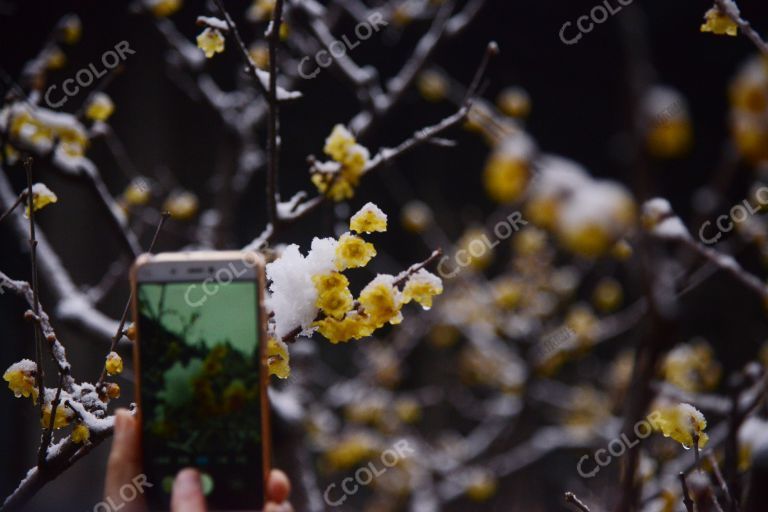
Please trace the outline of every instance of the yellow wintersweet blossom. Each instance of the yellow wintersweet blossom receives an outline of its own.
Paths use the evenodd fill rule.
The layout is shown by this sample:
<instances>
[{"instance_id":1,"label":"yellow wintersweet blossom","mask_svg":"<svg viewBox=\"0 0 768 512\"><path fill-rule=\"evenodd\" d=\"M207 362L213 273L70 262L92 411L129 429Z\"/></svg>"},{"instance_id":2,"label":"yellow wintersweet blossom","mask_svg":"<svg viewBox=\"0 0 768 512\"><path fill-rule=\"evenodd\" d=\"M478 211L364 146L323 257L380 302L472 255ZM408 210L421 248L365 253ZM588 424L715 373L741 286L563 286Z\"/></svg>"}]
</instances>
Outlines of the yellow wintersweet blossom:
<instances>
[{"instance_id":1,"label":"yellow wintersweet blossom","mask_svg":"<svg viewBox=\"0 0 768 512\"><path fill-rule=\"evenodd\" d=\"M50 204L56 203L58 200L57 196L45 185L41 183L37 183L32 186L32 208L36 212ZM28 219L30 214L28 205L25 211L25 215ZM27 204L26 200L24 204Z\"/></svg>"},{"instance_id":2,"label":"yellow wintersweet blossom","mask_svg":"<svg viewBox=\"0 0 768 512\"><path fill-rule=\"evenodd\" d=\"M648 418L654 430L660 431L665 437L669 437L682 444L684 448L689 449L694 446L694 437L698 436L698 448L701 449L705 447L708 441L708 436L704 431L707 425L706 420L702 413L690 404L682 403L675 406L671 406L659 409L655 414L651 414Z\"/></svg>"},{"instance_id":3,"label":"yellow wintersweet blossom","mask_svg":"<svg viewBox=\"0 0 768 512\"><path fill-rule=\"evenodd\" d=\"M727 14L721 11L719 7L715 6L708 10L705 15L705 23L701 25L700 32L707 32L719 35L723 35L736 36L738 33L738 24L731 19Z\"/></svg>"},{"instance_id":4,"label":"yellow wintersweet blossom","mask_svg":"<svg viewBox=\"0 0 768 512\"><path fill-rule=\"evenodd\" d=\"M247 18L251 21L265 21L270 19L275 6L275 0L254 0L252 4L249 8L246 14Z\"/></svg>"},{"instance_id":5,"label":"yellow wintersweet blossom","mask_svg":"<svg viewBox=\"0 0 768 512\"><path fill-rule=\"evenodd\" d=\"M106 121L114 111L114 103L108 95L102 92L97 92L92 98L87 105L85 114L87 118L96 121Z\"/></svg>"},{"instance_id":6,"label":"yellow wintersweet blossom","mask_svg":"<svg viewBox=\"0 0 768 512\"><path fill-rule=\"evenodd\" d=\"M366 242L358 236L348 233L344 233L339 239L336 251L336 266L338 270L344 270L350 268L356 268L365 266L377 254L373 244Z\"/></svg>"},{"instance_id":7,"label":"yellow wintersweet blossom","mask_svg":"<svg viewBox=\"0 0 768 512\"><path fill-rule=\"evenodd\" d=\"M350 218L350 230L359 233L386 232L387 228L387 216L374 204L369 202L354 215Z\"/></svg>"},{"instance_id":8,"label":"yellow wintersweet blossom","mask_svg":"<svg viewBox=\"0 0 768 512\"><path fill-rule=\"evenodd\" d=\"M422 233L433 223L433 214L429 206L422 202L413 200L405 204L401 212L401 222L404 228L409 231L415 233Z\"/></svg>"},{"instance_id":9,"label":"yellow wintersweet blossom","mask_svg":"<svg viewBox=\"0 0 768 512\"><path fill-rule=\"evenodd\" d=\"M36 372L37 368L35 363L28 359L24 359L8 367L2 378L8 382L8 386L16 398L25 397L32 397L35 404L38 396L38 389L36 385Z\"/></svg>"},{"instance_id":10,"label":"yellow wintersweet blossom","mask_svg":"<svg viewBox=\"0 0 768 512\"><path fill-rule=\"evenodd\" d=\"M60 69L64 67L67 61L66 55L64 53L61 49L55 46L49 50L45 53L46 62L46 66L48 70L55 70Z\"/></svg>"},{"instance_id":11,"label":"yellow wintersweet blossom","mask_svg":"<svg viewBox=\"0 0 768 512\"><path fill-rule=\"evenodd\" d=\"M151 189L149 181L146 178L138 177L133 179L123 192L123 197L128 205L135 206L142 206L147 204L151 198Z\"/></svg>"},{"instance_id":12,"label":"yellow wintersweet blossom","mask_svg":"<svg viewBox=\"0 0 768 512\"><path fill-rule=\"evenodd\" d=\"M689 343L678 346L667 354L662 366L662 373L665 380L681 389L690 392L708 391L714 389L719 382L722 372L721 367L712 348L704 339L698 338Z\"/></svg>"},{"instance_id":13,"label":"yellow wintersweet blossom","mask_svg":"<svg viewBox=\"0 0 768 512\"><path fill-rule=\"evenodd\" d=\"M88 441L90 437L90 432L88 428L84 424L80 423L75 426L72 431L71 438L74 443L78 444L82 444Z\"/></svg>"},{"instance_id":14,"label":"yellow wintersweet blossom","mask_svg":"<svg viewBox=\"0 0 768 512\"><path fill-rule=\"evenodd\" d=\"M268 339L267 354L269 374L284 380L290 376L290 359L288 349L286 343L275 338Z\"/></svg>"},{"instance_id":15,"label":"yellow wintersweet blossom","mask_svg":"<svg viewBox=\"0 0 768 512\"><path fill-rule=\"evenodd\" d=\"M433 297L443 292L443 285L440 278L424 269L421 269L411 276L405 284L402 294L402 300L405 305L413 300L420 304L425 309L430 309L432 306L432 301Z\"/></svg>"},{"instance_id":16,"label":"yellow wintersweet blossom","mask_svg":"<svg viewBox=\"0 0 768 512\"><path fill-rule=\"evenodd\" d=\"M269 66L269 51L268 44L260 41L254 43L249 47L248 52L255 65L262 70L267 70Z\"/></svg>"},{"instance_id":17,"label":"yellow wintersweet blossom","mask_svg":"<svg viewBox=\"0 0 768 512\"><path fill-rule=\"evenodd\" d=\"M381 327L388 322L394 325L399 324L402 320L401 310L403 303L400 293L394 285L394 277L390 275L378 275L360 292L359 302L362 306L372 325L377 328Z\"/></svg>"},{"instance_id":18,"label":"yellow wintersweet blossom","mask_svg":"<svg viewBox=\"0 0 768 512\"><path fill-rule=\"evenodd\" d=\"M349 150L356 144L356 140L354 136L347 128L340 124L337 124L333 129L330 136L326 140L324 150L324 152L334 160L341 163L345 158Z\"/></svg>"},{"instance_id":19,"label":"yellow wintersweet blossom","mask_svg":"<svg viewBox=\"0 0 768 512\"><path fill-rule=\"evenodd\" d=\"M74 44L79 41L82 31L82 24L80 19L77 15L71 14L73 15L67 15L62 21L61 26L61 33L63 41L68 44Z\"/></svg>"},{"instance_id":20,"label":"yellow wintersweet blossom","mask_svg":"<svg viewBox=\"0 0 768 512\"><path fill-rule=\"evenodd\" d=\"M207 27L197 37L197 45L205 54L206 58L212 58L217 53L221 53L224 51L225 43L225 39L222 33L218 29Z\"/></svg>"},{"instance_id":21,"label":"yellow wintersweet blossom","mask_svg":"<svg viewBox=\"0 0 768 512\"><path fill-rule=\"evenodd\" d=\"M429 102L440 102L446 98L448 91L449 85L444 74L436 70L429 69L422 72L419 76L417 82L417 88L422 97Z\"/></svg>"},{"instance_id":22,"label":"yellow wintersweet blossom","mask_svg":"<svg viewBox=\"0 0 768 512\"><path fill-rule=\"evenodd\" d=\"M527 117L531 110L531 100L529 94L525 90L520 87L509 87L501 92L497 99L497 106L505 115L516 118L523 118Z\"/></svg>"},{"instance_id":23,"label":"yellow wintersweet blossom","mask_svg":"<svg viewBox=\"0 0 768 512\"><path fill-rule=\"evenodd\" d=\"M357 433L348 436L330 448L324 455L324 463L332 470L341 470L352 467L378 453L377 444L374 438L364 433Z\"/></svg>"},{"instance_id":24,"label":"yellow wintersweet blossom","mask_svg":"<svg viewBox=\"0 0 768 512\"><path fill-rule=\"evenodd\" d=\"M527 162L510 156L501 151L497 151L490 158L485 168L483 176L486 193L495 201L501 203L508 203L518 200L525 190L530 178L530 171Z\"/></svg>"},{"instance_id":25,"label":"yellow wintersweet blossom","mask_svg":"<svg viewBox=\"0 0 768 512\"><path fill-rule=\"evenodd\" d=\"M496 477L489 470L475 470L469 476L465 490L467 497L476 502L483 502L488 500L496 493L497 485Z\"/></svg>"},{"instance_id":26,"label":"yellow wintersweet blossom","mask_svg":"<svg viewBox=\"0 0 768 512\"><path fill-rule=\"evenodd\" d=\"M120 386L116 383L106 383L106 389L107 397L110 399L116 399L120 397L121 391Z\"/></svg>"},{"instance_id":27,"label":"yellow wintersweet blossom","mask_svg":"<svg viewBox=\"0 0 768 512\"><path fill-rule=\"evenodd\" d=\"M199 204L197 196L191 192L185 191L172 193L164 203L164 210L168 211L174 220L188 220L195 216L198 210Z\"/></svg>"},{"instance_id":28,"label":"yellow wintersweet blossom","mask_svg":"<svg viewBox=\"0 0 768 512\"><path fill-rule=\"evenodd\" d=\"M620 283L614 279L610 278L603 278L597 284L593 292L593 302L596 308L602 312L610 312L615 310L620 306L623 299L623 291Z\"/></svg>"},{"instance_id":29,"label":"yellow wintersweet blossom","mask_svg":"<svg viewBox=\"0 0 768 512\"><path fill-rule=\"evenodd\" d=\"M157 17L167 17L181 8L182 0L147 0L147 4L153 14Z\"/></svg>"},{"instance_id":30,"label":"yellow wintersweet blossom","mask_svg":"<svg viewBox=\"0 0 768 512\"><path fill-rule=\"evenodd\" d=\"M328 339L331 343L336 344L342 342L346 342L352 339L360 339L371 335L376 328L370 322L368 318L353 310L340 320L332 317L325 318L314 323L313 326L317 328L319 333Z\"/></svg>"},{"instance_id":31,"label":"yellow wintersweet blossom","mask_svg":"<svg viewBox=\"0 0 768 512\"><path fill-rule=\"evenodd\" d=\"M109 375L116 375L122 373L123 369L123 362L120 356L115 352L110 352L106 358L105 369Z\"/></svg>"},{"instance_id":32,"label":"yellow wintersweet blossom","mask_svg":"<svg viewBox=\"0 0 768 512\"><path fill-rule=\"evenodd\" d=\"M323 292L319 294L315 305L324 313L329 316L340 319L348 312L352 309L353 303L353 297L348 288L344 287Z\"/></svg>"},{"instance_id":33,"label":"yellow wintersweet blossom","mask_svg":"<svg viewBox=\"0 0 768 512\"><path fill-rule=\"evenodd\" d=\"M320 192L337 202L353 197L355 189L368 164L370 157L369 151L364 147L356 143L355 136L341 124L335 126L331 134L326 140L324 152L334 160L330 162L320 162L315 164L311 180Z\"/></svg>"},{"instance_id":34,"label":"yellow wintersweet blossom","mask_svg":"<svg viewBox=\"0 0 768 512\"><path fill-rule=\"evenodd\" d=\"M75 414L61 403L60 402L56 409L54 424L53 429L59 429L69 425ZM43 406L41 421L41 426L46 429L50 427L52 406L50 403Z\"/></svg>"}]
</instances>

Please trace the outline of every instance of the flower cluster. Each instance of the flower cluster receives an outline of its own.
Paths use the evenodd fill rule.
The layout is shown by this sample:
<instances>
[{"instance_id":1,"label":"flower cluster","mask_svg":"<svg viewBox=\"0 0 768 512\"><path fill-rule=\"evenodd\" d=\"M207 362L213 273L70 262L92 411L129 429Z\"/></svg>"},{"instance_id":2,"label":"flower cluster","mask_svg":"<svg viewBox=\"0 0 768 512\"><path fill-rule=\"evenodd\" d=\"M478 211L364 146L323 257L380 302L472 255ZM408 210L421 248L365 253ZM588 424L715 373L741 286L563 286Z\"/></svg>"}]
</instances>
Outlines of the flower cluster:
<instances>
[{"instance_id":1,"label":"flower cluster","mask_svg":"<svg viewBox=\"0 0 768 512\"><path fill-rule=\"evenodd\" d=\"M336 202L352 198L369 161L370 157L368 149L357 143L353 134L342 125L336 125L331 134L326 140L324 151L332 160L327 162L316 163L311 170L312 174L311 178L320 193L324 194Z\"/></svg>"},{"instance_id":2,"label":"flower cluster","mask_svg":"<svg viewBox=\"0 0 768 512\"><path fill-rule=\"evenodd\" d=\"M659 408L657 416L653 414L648 417L654 430L660 431L665 436L681 443L687 450L694 446L694 439L698 438L698 448L701 449L705 447L708 441L708 436L704 431L707 425L706 420L702 413L690 404L682 403L681 404Z\"/></svg>"},{"instance_id":3,"label":"flower cluster","mask_svg":"<svg viewBox=\"0 0 768 512\"><path fill-rule=\"evenodd\" d=\"M6 131L13 143L32 149L40 153L46 153L55 149L55 156L69 159L82 157L89 143L87 133L84 127L73 115L54 111L40 107L33 108L25 103L18 102L10 105L0 111L0 129Z\"/></svg>"},{"instance_id":4,"label":"flower cluster","mask_svg":"<svg viewBox=\"0 0 768 512\"><path fill-rule=\"evenodd\" d=\"M296 246L289 246L276 261L267 265L267 276L271 282L269 304L274 314L272 327L278 339L295 332L309 334L315 330L334 343L344 342L369 336L376 330L387 324L399 324L402 319L401 308L413 300L428 309L432 304L432 297L442 292L442 280L422 268L407 272L400 277L389 275L378 275L363 288L356 301L349 287L350 283L343 271L365 267L376 254L374 245L364 240L358 233L383 232L387 227L387 216L377 207L369 202L353 216L350 223L351 232L344 233L337 239L314 239L310 253L303 257Z\"/></svg>"}]
</instances>

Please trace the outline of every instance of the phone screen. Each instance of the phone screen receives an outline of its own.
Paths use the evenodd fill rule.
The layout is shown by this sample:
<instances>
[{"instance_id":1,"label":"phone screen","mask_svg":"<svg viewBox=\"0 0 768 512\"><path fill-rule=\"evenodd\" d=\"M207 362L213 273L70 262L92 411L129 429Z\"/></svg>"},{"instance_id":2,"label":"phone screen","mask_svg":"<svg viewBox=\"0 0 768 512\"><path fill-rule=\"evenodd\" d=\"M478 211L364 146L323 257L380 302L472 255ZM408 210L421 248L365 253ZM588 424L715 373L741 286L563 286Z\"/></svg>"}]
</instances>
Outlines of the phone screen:
<instances>
[{"instance_id":1,"label":"phone screen","mask_svg":"<svg viewBox=\"0 0 768 512\"><path fill-rule=\"evenodd\" d=\"M144 468L149 482L160 483L147 490L151 509L168 510L173 479L180 469L191 466L199 469L210 510L257 510L263 505L263 484L258 303L258 290L256 281L234 281L205 287L201 282L138 283L137 304L140 339L139 347Z\"/></svg>"}]
</instances>

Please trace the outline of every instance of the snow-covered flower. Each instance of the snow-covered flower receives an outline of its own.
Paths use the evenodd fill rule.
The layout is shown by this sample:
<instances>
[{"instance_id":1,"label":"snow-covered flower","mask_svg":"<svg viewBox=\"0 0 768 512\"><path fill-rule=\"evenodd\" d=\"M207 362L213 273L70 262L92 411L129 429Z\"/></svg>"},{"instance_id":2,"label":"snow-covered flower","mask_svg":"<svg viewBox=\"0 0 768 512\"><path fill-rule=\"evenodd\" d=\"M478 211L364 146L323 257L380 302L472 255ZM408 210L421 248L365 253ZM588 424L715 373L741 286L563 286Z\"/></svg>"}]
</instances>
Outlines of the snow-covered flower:
<instances>
[{"instance_id":1,"label":"snow-covered flower","mask_svg":"<svg viewBox=\"0 0 768 512\"><path fill-rule=\"evenodd\" d=\"M325 142L324 152L336 161L340 162L344 160L347 153L356 143L356 140L353 134L344 126L340 124L336 124L331 133Z\"/></svg>"},{"instance_id":2,"label":"snow-covered flower","mask_svg":"<svg viewBox=\"0 0 768 512\"><path fill-rule=\"evenodd\" d=\"M82 24L78 15L71 14L64 17L60 25L62 38L64 42L71 45L79 41L82 31Z\"/></svg>"},{"instance_id":3,"label":"snow-covered flower","mask_svg":"<svg viewBox=\"0 0 768 512\"><path fill-rule=\"evenodd\" d=\"M110 375L117 375L123 372L123 362L121 357L115 352L110 352L106 357L105 367L106 371Z\"/></svg>"},{"instance_id":4,"label":"snow-covered flower","mask_svg":"<svg viewBox=\"0 0 768 512\"><path fill-rule=\"evenodd\" d=\"M517 134L503 141L492 154L485 168L483 176L486 191L491 198L500 203L506 203L518 200L526 189L531 176L530 163L535 147L531 139L523 134Z\"/></svg>"},{"instance_id":5,"label":"snow-covered flower","mask_svg":"<svg viewBox=\"0 0 768 512\"><path fill-rule=\"evenodd\" d=\"M87 105L85 114L87 118L96 121L106 121L114 111L114 103L108 95L102 92L96 92Z\"/></svg>"},{"instance_id":6,"label":"snow-covered flower","mask_svg":"<svg viewBox=\"0 0 768 512\"><path fill-rule=\"evenodd\" d=\"M327 317L318 321L314 325L320 334L327 338L332 343L346 342L352 339L360 339L371 335L376 328L370 323L368 318L353 310L340 320L332 317Z\"/></svg>"},{"instance_id":7,"label":"snow-covered flower","mask_svg":"<svg viewBox=\"0 0 768 512\"><path fill-rule=\"evenodd\" d=\"M370 159L370 153L366 148L356 143L355 137L347 128L340 124L335 126L330 136L326 139L324 151L333 161L316 163L313 168L312 181L321 193L326 195L335 201L339 201L353 197L355 189Z\"/></svg>"},{"instance_id":8,"label":"snow-covered flower","mask_svg":"<svg viewBox=\"0 0 768 512\"><path fill-rule=\"evenodd\" d=\"M408 303L413 300L420 304L424 309L428 309L432 307L433 297L443 292L443 285L441 279L437 276L424 269L420 269L410 277L403 288L402 297L403 303Z\"/></svg>"},{"instance_id":9,"label":"snow-covered flower","mask_svg":"<svg viewBox=\"0 0 768 512\"><path fill-rule=\"evenodd\" d=\"M197 45L204 53L207 58L212 58L217 53L221 53L224 51L225 43L225 39L220 30L211 27L207 27L196 37Z\"/></svg>"},{"instance_id":10,"label":"snow-covered flower","mask_svg":"<svg viewBox=\"0 0 768 512\"><path fill-rule=\"evenodd\" d=\"M141 206L147 204L151 198L151 188L149 180L143 177L135 177L127 186L123 193L123 197L126 203L131 206Z\"/></svg>"},{"instance_id":11,"label":"snow-covered flower","mask_svg":"<svg viewBox=\"0 0 768 512\"><path fill-rule=\"evenodd\" d=\"M433 218L432 210L423 202L414 200L406 203L401 211L401 223L405 229L414 233L422 233L432 224Z\"/></svg>"},{"instance_id":12,"label":"snow-covered flower","mask_svg":"<svg viewBox=\"0 0 768 512\"><path fill-rule=\"evenodd\" d=\"M74 418L74 414L72 410L62 404L64 403L59 403L56 410L53 428L56 430L65 427L70 424L71 420ZM52 403L47 403L43 406L41 420L41 426L46 429L50 427L52 407Z\"/></svg>"},{"instance_id":13,"label":"snow-covered flower","mask_svg":"<svg viewBox=\"0 0 768 512\"><path fill-rule=\"evenodd\" d=\"M736 36L738 33L738 24L733 20L729 14L724 12L718 6L714 6L705 13L705 21L700 27L701 32L706 32L718 35L723 35ZM733 9L733 12L738 15L738 9L734 3L729 1L729 9Z\"/></svg>"},{"instance_id":14,"label":"snow-covered flower","mask_svg":"<svg viewBox=\"0 0 768 512\"><path fill-rule=\"evenodd\" d=\"M37 368L36 363L28 359L23 359L9 366L3 375L3 379L8 382L8 386L16 398L25 397L32 397L34 402L37 402L38 393L38 389L36 385Z\"/></svg>"},{"instance_id":15,"label":"snow-covered flower","mask_svg":"<svg viewBox=\"0 0 768 512\"><path fill-rule=\"evenodd\" d=\"M246 12L246 16L249 21L259 22L268 20L271 18L275 5L275 0L254 0Z\"/></svg>"},{"instance_id":16,"label":"snow-covered flower","mask_svg":"<svg viewBox=\"0 0 768 512\"><path fill-rule=\"evenodd\" d=\"M274 375L281 379L287 379L290 375L290 357L286 343L273 337L268 340L267 351L267 356L269 371L270 375Z\"/></svg>"},{"instance_id":17,"label":"snow-covered flower","mask_svg":"<svg viewBox=\"0 0 768 512\"><path fill-rule=\"evenodd\" d=\"M350 230L359 233L385 232L387 229L387 215L373 203L370 202L365 205L354 215L350 218Z\"/></svg>"},{"instance_id":18,"label":"snow-covered flower","mask_svg":"<svg viewBox=\"0 0 768 512\"><path fill-rule=\"evenodd\" d=\"M322 312L329 316L340 319L348 312L350 311L353 305L353 297L348 287L349 283L347 279L344 275L337 272L330 272L332 273L313 276L312 280L316 287L318 292L318 297L316 305Z\"/></svg>"},{"instance_id":19,"label":"snow-covered flower","mask_svg":"<svg viewBox=\"0 0 768 512\"><path fill-rule=\"evenodd\" d=\"M363 267L377 254L373 244L364 241L361 237L348 233L344 233L339 239L336 249L336 269L341 270Z\"/></svg>"},{"instance_id":20,"label":"snow-covered flower","mask_svg":"<svg viewBox=\"0 0 768 512\"><path fill-rule=\"evenodd\" d=\"M665 437L669 437L682 444L684 448L689 449L694 445L694 436L698 436L698 448L701 449L705 447L708 441L708 436L704 431L707 425L706 420L702 413L690 404L682 403L674 406L664 407L657 410L657 414L653 414L649 415L649 420L654 430L660 431Z\"/></svg>"},{"instance_id":21,"label":"snow-covered flower","mask_svg":"<svg viewBox=\"0 0 768 512\"><path fill-rule=\"evenodd\" d=\"M56 203L58 199L55 193L50 190L45 184L37 183L32 185L32 209L36 212L50 204ZM29 218L30 213L28 204L25 211L25 216Z\"/></svg>"},{"instance_id":22,"label":"snow-covered flower","mask_svg":"<svg viewBox=\"0 0 768 512\"><path fill-rule=\"evenodd\" d=\"M170 213L171 217L177 220L188 220L195 216L199 207L199 202L197 197L194 193L187 191L179 191L171 194L165 201L163 208Z\"/></svg>"},{"instance_id":23,"label":"snow-covered flower","mask_svg":"<svg viewBox=\"0 0 768 512\"><path fill-rule=\"evenodd\" d=\"M360 292L359 301L372 326L379 328L388 322L394 325L399 324L402 320L401 310L403 303L401 294L394 285L394 277L390 275L379 274Z\"/></svg>"}]
</instances>

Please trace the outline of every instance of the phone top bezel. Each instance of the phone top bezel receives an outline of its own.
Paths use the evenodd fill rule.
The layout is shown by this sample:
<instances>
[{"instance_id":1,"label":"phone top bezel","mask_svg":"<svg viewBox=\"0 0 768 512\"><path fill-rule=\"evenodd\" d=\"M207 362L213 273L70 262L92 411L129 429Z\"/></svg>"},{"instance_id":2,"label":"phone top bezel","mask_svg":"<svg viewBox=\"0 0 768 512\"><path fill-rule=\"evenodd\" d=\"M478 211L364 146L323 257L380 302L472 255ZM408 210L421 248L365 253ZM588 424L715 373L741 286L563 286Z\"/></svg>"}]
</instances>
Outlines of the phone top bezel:
<instances>
[{"instance_id":1,"label":"phone top bezel","mask_svg":"<svg viewBox=\"0 0 768 512\"><path fill-rule=\"evenodd\" d=\"M141 410L140 348L141 332L137 321L138 315L138 286L142 283L202 281L215 276L218 269L225 268L238 270L233 282L251 282L256 281L258 297L259 333L262 341L259 345L260 361L262 436L264 442L262 448L262 462L264 502L261 509L265 506L268 477L271 470L271 423L268 392L269 372L266 346L268 341L266 328L267 320L265 305L265 261L260 253L252 251L185 251L171 253L141 254L131 267L130 274L132 293L132 313L137 334L136 340L133 344L133 354L135 374L135 396L137 420L142 424ZM259 512L256 510L245 509L236 511L219 511L213 510L210 512ZM140 438L143 437L143 428L140 428Z\"/></svg>"}]
</instances>

